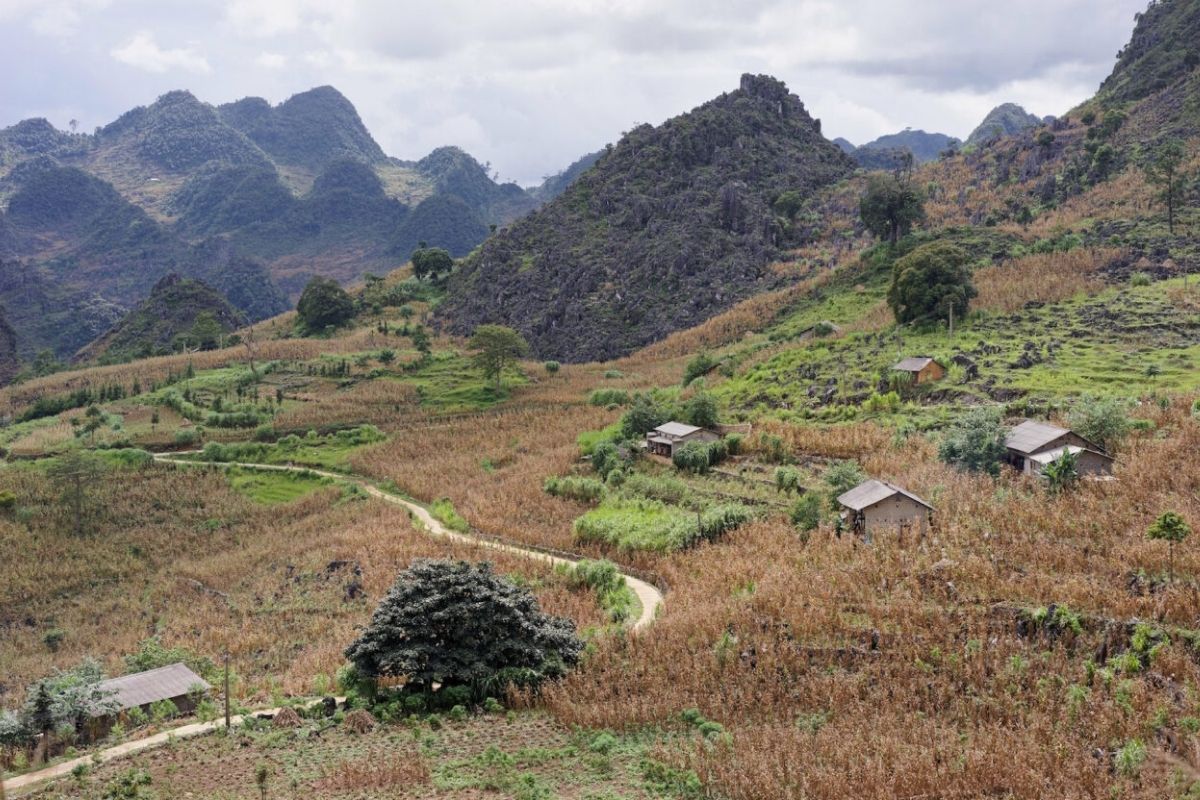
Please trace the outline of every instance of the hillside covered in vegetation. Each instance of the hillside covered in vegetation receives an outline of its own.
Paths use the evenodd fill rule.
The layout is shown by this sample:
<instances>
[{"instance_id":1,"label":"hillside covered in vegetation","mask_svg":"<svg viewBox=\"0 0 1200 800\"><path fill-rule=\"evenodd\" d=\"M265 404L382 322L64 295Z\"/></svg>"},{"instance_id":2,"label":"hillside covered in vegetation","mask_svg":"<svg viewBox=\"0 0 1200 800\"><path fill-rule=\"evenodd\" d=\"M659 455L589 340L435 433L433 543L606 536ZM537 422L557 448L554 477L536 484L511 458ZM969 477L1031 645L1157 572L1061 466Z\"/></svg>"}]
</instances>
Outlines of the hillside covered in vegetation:
<instances>
[{"instance_id":1,"label":"hillside covered in vegetation","mask_svg":"<svg viewBox=\"0 0 1200 800\"><path fill-rule=\"evenodd\" d=\"M19 791L36 800L176 797L447 798L700 800L958 798L1191 798L1200 794L1200 241L1200 128L1192 69L1132 101L1101 93L1072 110L906 170L857 171L777 82L760 78L659 128L637 128L553 202L457 263L437 250L354 288L317 284L302 309L241 328L235 343L40 375L0 389L0 546L10 569L0 588L0 768L9 785L60 770ZM214 688L125 716L100 742L85 739L97 680L182 662ZM693 273L728 292L736 276L704 271L709 263L758 275L751 291L688 322L670 315L705 289L674 290ZM367 171L333 159L306 195L378 194ZM1197 1L1156 2L1139 20L1136 41L1166 43ZM1153 85L1164 61L1143 52L1118 64L1125 85ZM674 327L657 329L622 304L631 290ZM229 655L231 710L247 716L222 731L223 656ZM620 356L575 364L546 354L603 352L615 339ZM723 258L672 261L695 240ZM465 308L520 330L458 322ZM161 745L105 761L106 748L134 749L158 733ZM208 722L208 735L172 736L180 725ZM621 331L636 325L649 343L635 347ZM574 226L574 250L554 226ZM703 210L687 218L674 199Z\"/></svg>"},{"instance_id":2,"label":"hillside covered in vegetation","mask_svg":"<svg viewBox=\"0 0 1200 800\"><path fill-rule=\"evenodd\" d=\"M480 323L499 322L520 329L541 356L576 361L614 357L717 313L738 301L773 285L775 278L767 266L787 245L808 233L797 217L804 197L852 171L852 161L820 134L819 125L782 83L764 76L745 75L739 88L655 128L644 124L629 133L554 201L485 243L451 279L449 300L441 308L453 331L468 332Z\"/></svg>"},{"instance_id":3,"label":"hillside covered in vegetation","mask_svg":"<svg viewBox=\"0 0 1200 800\"><path fill-rule=\"evenodd\" d=\"M154 286L149 296L128 313L117 325L78 353L75 360L83 362L97 361L114 362L182 351L216 349L226 335L246 324L246 317L217 292L202 282L172 274L165 277Z\"/></svg>"}]
</instances>

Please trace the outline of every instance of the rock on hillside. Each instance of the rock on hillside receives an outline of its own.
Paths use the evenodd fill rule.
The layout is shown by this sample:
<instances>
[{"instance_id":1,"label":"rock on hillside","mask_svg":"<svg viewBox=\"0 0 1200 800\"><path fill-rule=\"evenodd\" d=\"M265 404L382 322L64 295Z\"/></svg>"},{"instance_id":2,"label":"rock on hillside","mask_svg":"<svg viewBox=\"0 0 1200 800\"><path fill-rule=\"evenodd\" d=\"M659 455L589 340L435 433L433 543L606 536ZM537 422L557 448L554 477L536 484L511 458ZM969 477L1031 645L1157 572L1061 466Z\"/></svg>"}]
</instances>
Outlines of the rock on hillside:
<instances>
[{"instance_id":1,"label":"rock on hillside","mask_svg":"<svg viewBox=\"0 0 1200 800\"><path fill-rule=\"evenodd\" d=\"M373 164L386 161L385 154L366 128L353 104L332 86L321 86L295 95L274 108L263 98L251 97L217 107L217 112L225 123L243 133L276 162L306 168L316 173L335 160L351 158Z\"/></svg>"},{"instance_id":2,"label":"rock on hillside","mask_svg":"<svg viewBox=\"0 0 1200 800\"><path fill-rule=\"evenodd\" d=\"M1200 68L1200 3L1193 0L1158 0L1136 17L1137 22L1129 43L1119 52L1113 72L1100 86L1100 96L1106 100L1120 102L1139 100L1167 87Z\"/></svg>"},{"instance_id":3,"label":"rock on hillside","mask_svg":"<svg viewBox=\"0 0 1200 800\"><path fill-rule=\"evenodd\" d=\"M1004 136L1009 136L1031 127L1036 127L1044 121L1035 115L1028 113L1022 106L1012 103L1005 103L993 109L967 139L966 145L976 146L988 143Z\"/></svg>"},{"instance_id":4,"label":"rock on hillside","mask_svg":"<svg viewBox=\"0 0 1200 800\"><path fill-rule=\"evenodd\" d=\"M809 194L853 171L853 161L820 134L820 125L783 83L766 76L743 75L740 87L659 126L642 125L630 132L555 200L484 243L451 279L449 298L438 310L454 332L466 334L482 323L501 323L521 330L539 356L578 361L616 357L713 315L776 282L767 266L792 233L771 207L784 190Z\"/></svg>"},{"instance_id":5,"label":"rock on hillside","mask_svg":"<svg viewBox=\"0 0 1200 800\"><path fill-rule=\"evenodd\" d=\"M20 364L17 353L17 347L16 334L7 320L2 307L0 310L0 386L4 386L11 382L20 369Z\"/></svg>"},{"instance_id":6,"label":"rock on hillside","mask_svg":"<svg viewBox=\"0 0 1200 800\"><path fill-rule=\"evenodd\" d=\"M177 351L180 336L190 338L189 346L198 347L212 342L198 342L193 338L197 327L227 333L246 324L246 317L218 292L202 282L170 274L156 284L148 297L127 314L117 325L78 353L75 361L122 361Z\"/></svg>"}]
</instances>

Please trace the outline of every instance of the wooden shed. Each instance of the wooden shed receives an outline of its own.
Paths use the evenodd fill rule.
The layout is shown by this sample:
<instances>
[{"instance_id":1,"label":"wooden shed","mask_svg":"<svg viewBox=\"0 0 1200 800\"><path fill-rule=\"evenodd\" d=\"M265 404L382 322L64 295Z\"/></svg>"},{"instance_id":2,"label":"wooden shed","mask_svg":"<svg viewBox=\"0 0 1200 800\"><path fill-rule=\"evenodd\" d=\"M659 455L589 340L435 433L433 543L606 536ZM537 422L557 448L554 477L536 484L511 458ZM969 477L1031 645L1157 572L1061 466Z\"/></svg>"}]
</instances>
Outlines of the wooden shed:
<instances>
[{"instance_id":1,"label":"wooden shed","mask_svg":"<svg viewBox=\"0 0 1200 800\"><path fill-rule=\"evenodd\" d=\"M646 435L646 446L649 453L671 458L676 447L691 442L708 442L715 441L720 438L718 434L700 427L672 421L659 426Z\"/></svg>"},{"instance_id":2,"label":"wooden shed","mask_svg":"<svg viewBox=\"0 0 1200 800\"><path fill-rule=\"evenodd\" d=\"M119 721L135 708L149 714L153 704L166 700L171 701L181 713L187 714L195 710L196 697L206 693L212 688L207 682L183 663L177 663L154 669L103 681L98 686L98 692L103 698L103 707L88 721L86 734L93 740L103 737Z\"/></svg>"},{"instance_id":3,"label":"wooden shed","mask_svg":"<svg viewBox=\"0 0 1200 800\"><path fill-rule=\"evenodd\" d=\"M838 497L837 502L844 509L843 516L855 531L870 541L875 530L913 528L923 533L927 528L933 507L921 498L895 485L875 479L869 479Z\"/></svg>"},{"instance_id":4,"label":"wooden shed","mask_svg":"<svg viewBox=\"0 0 1200 800\"><path fill-rule=\"evenodd\" d=\"M1068 452L1078 456L1077 468L1080 475L1088 476L1107 475L1111 473L1113 459L1103 449L1070 430L1042 422L1027 420L1013 428L1006 437L1007 460L1009 464L1025 474L1036 475L1047 465Z\"/></svg>"},{"instance_id":5,"label":"wooden shed","mask_svg":"<svg viewBox=\"0 0 1200 800\"><path fill-rule=\"evenodd\" d=\"M893 366L891 370L913 375L913 384L935 382L942 379L945 375L946 369L932 358L928 357L908 357Z\"/></svg>"}]
</instances>

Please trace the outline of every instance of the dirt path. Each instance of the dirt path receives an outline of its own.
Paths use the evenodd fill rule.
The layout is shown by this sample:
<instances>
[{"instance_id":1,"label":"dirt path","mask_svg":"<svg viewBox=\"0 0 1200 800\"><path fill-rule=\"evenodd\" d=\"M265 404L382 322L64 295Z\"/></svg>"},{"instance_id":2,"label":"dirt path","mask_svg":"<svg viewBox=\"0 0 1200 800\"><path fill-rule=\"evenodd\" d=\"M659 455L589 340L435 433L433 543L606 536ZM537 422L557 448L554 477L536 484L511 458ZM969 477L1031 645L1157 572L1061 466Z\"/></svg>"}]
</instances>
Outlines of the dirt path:
<instances>
[{"instance_id":1,"label":"dirt path","mask_svg":"<svg viewBox=\"0 0 1200 800\"><path fill-rule=\"evenodd\" d=\"M554 565L573 565L580 560L551 555L537 550L499 542L449 530L420 505L383 491L366 481L342 474L302 466L274 465L239 462L214 462L196 461L156 454L156 462L176 465L234 467L256 470L308 473L355 485L373 497L406 508L414 520L432 534L452 540L485 547ZM120 744L87 756L74 759L4 781L3 790L9 794L45 781L69 775L74 767L104 762L163 745L173 739L188 738L212 732L223 726L224 720L220 719L212 722L191 724L145 738ZM640 615L629 626L631 630L642 630L652 622L663 602L663 595L656 587L645 581L623 573L627 584L637 597L640 605ZM275 716L279 709L268 709L247 715ZM244 717L232 717L232 724L238 725Z\"/></svg>"},{"instance_id":2,"label":"dirt path","mask_svg":"<svg viewBox=\"0 0 1200 800\"><path fill-rule=\"evenodd\" d=\"M161 454L155 456L156 462L180 465L230 467L241 467L246 469L303 473L311 474L358 486L371 496L407 509L412 517L431 534L453 540L485 547L554 565L574 565L580 560L552 555L533 549L449 530L423 506L383 491L367 481L347 475L301 466L260 464L243 462L214 462L189 460ZM635 631L645 629L654 619L663 603L663 594L652 584L628 574L622 573L628 586L636 594L641 609L638 618L628 626Z\"/></svg>"},{"instance_id":3,"label":"dirt path","mask_svg":"<svg viewBox=\"0 0 1200 800\"><path fill-rule=\"evenodd\" d=\"M3 788L7 796L12 797L14 792L25 789L42 782L69 775L79 765L91 766L164 745L170 741L189 738L213 732L224 726L224 718L208 722L189 724L140 739L125 742L85 756L58 763L44 769L18 776L4 781ZM239 726L244 718L260 715L272 717L280 711L276 708L231 717L231 726Z\"/></svg>"}]
</instances>

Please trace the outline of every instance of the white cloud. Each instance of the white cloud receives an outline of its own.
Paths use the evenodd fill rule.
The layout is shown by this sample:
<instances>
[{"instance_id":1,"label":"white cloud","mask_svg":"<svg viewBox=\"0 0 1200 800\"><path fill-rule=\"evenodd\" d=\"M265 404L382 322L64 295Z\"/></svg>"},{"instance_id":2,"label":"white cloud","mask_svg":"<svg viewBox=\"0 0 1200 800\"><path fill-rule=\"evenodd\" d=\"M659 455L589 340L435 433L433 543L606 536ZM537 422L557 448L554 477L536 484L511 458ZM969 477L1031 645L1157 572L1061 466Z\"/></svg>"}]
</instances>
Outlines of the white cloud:
<instances>
[{"instance_id":1,"label":"white cloud","mask_svg":"<svg viewBox=\"0 0 1200 800\"><path fill-rule=\"evenodd\" d=\"M1132 30L1134 15L1148 0L861 0L515 0L497 4L470 0L123 0L0 0L0 74L37 76L8 83L0 94L0 116L81 105L90 118L109 119L170 89L185 88L213 103L257 94L275 102L316 85L333 84L351 100L386 152L402 158L421 158L436 137L466 146L480 161L491 161L505 175L534 182L641 122L658 123L735 87L742 72L762 72L781 78L822 121L825 134L861 142L910 126L964 137L996 103L1013 99L1037 114L1060 114L1092 94ZM70 41L72 58L64 58L31 28ZM140 73L114 68L111 59L140 68Z\"/></svg>"},{"instance_id":2,"label":"white cloud","mask_svg":"<svg viewBox=\"0 0 1200 800\"><path fill-rule=\"evenodd\" d=\"M102 9L109 5L108 0L51 0L47 2L25 4L20 0L11 4L15 10L33 11L29 21L30 28L40 35L56 38L68 38L79 32L85 14Z\"/></svg>"},{"instance_id":3,"label":"white cloud","mask_svg":"<svg viewBox=\"0 0 1200 800\"><path fill-rule=\"evenodd\" d=\"M279 53L263 51L256 59L256 63L263 68L275 70L282 69L288 65L288 57Z\"/></svg>"},{"instance_id":4,"label":"white cloud","mask_svg":"<svg viewBox=\"0 0 1200 800\"><path fill-rule=\"evenodd\" d=\"M206 57L190 47L166 49L159 46L151 32L142 30L136 33L123 45L112 50L110 55L119 62L152 73L163 73L177 69L200 74L211 73L212 69Z\"/></svg>"}]
</instances>

